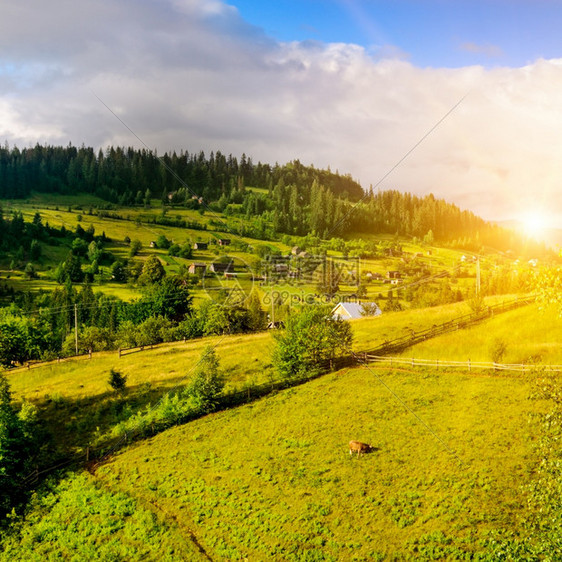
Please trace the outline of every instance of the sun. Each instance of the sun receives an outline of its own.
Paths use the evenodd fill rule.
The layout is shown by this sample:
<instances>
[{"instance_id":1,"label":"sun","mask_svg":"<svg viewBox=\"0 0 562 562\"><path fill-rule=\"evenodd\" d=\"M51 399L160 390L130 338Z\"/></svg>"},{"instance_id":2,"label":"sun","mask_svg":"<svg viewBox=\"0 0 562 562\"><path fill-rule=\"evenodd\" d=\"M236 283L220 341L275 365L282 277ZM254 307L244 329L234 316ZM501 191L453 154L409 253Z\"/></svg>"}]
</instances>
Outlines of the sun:
<instances>
[{"instance_id":1,"label":"sun","mask_svg":"<svg viewBox=\"0 0 562 562\"><path fill-rule=\"evenodd\" d=\"M547 214L541 211L536 210L534 211L530 211L521 217L521 221L525 234L532 237L539 237L544 234L550 223L550 220Z\"/></svg>"}]
</instances>

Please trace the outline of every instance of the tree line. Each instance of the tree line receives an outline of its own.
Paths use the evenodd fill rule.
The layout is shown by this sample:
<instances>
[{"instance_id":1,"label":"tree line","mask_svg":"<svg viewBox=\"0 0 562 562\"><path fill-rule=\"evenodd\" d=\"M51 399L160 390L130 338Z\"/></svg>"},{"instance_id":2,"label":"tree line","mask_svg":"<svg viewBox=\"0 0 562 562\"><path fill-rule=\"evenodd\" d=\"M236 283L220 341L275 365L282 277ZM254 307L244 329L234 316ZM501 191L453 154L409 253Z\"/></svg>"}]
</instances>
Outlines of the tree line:
<instances>
[{"instance_id":1,"label":"tree line","mask_svg":"<svg viewBox=\"0 0 562 562\"><path fill-rule=\"evenodd\" d=\"M394 190L376 191L363 189L351 176L307 166L296 160L283 165L256 163L244 154L239 158L216 151L209 154L184 151L159 154L150 150L109 146L106 150L95 151L92 147L38 145L34 147L21 149L6 145L0 148L0 198L26 198L33 192L72 194L81 192L95 195L113 205L149 205L158 198L164 206L178 205L204 212L210 208L226 215L239 215L256 222L251 231L259 238L266 239L280 233L301 236L311 232L325 238L353 233L387 233L407 236L426 237L429 232L436 241L447 242L469 250L477 251L483 246L516 250L525 246L522 238L430 194L422 197ZM246 189L250 186L261 190Z\"/></svg>"},{"instance_id":2,"label":"tree line","mask_svg":"<svg viewBox=\"0 0 562 562\"><path fill-rule=\"evenodd\" d=\"M364 194L361 186L349 176L302 165L298 160L284 165L254 164L252 159L243 154L239 160L231 155L227 156L218 151L206 156L204 152L190 153L186 151L165 153L160 157L154 152L144 149L112 147L96 152L92 147L56 146L43 146L38 144L34 147L21 149L6 145L0 149L0 198L26 198L33 191L48 193L66 193L87 192L114 203L129 204L141 204L152 198L160 198L182 202L177 193L184 189L184 202L191 201L193 196L202 197L206 201L213 201L243 185L266 188L273 187L282 179L287 184L310 186L313 181L317 180L337 196L357 200Z\"/></svg>"}]
</instances>

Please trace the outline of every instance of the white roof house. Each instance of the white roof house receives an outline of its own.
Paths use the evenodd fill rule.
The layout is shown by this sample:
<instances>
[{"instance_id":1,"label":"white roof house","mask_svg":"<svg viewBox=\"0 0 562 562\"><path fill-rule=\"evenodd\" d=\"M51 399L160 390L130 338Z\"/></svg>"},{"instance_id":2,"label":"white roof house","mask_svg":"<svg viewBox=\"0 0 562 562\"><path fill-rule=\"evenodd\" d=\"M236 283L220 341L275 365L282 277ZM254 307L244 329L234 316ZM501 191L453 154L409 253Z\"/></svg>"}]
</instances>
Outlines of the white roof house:
<instances>
[{"instance_id":1,"label":"white roof house","mask_svg":"<svg viewBox=\"0 0 562 562\"><path fill-rule=\"evenodd\" d=\"M368 316L378 316L382 314L380 307L376 303L370 302L372 303L340 303L333 308L331 316L345 320L357 319Z\"/></svg>"}]
</instances>

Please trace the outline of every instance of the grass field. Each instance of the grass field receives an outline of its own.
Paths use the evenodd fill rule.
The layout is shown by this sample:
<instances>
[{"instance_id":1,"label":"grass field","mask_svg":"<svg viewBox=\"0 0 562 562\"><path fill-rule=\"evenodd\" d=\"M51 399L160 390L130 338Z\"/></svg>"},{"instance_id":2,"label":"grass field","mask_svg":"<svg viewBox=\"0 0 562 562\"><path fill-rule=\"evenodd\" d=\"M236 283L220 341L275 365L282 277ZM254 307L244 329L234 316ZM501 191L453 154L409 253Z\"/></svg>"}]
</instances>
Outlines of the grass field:
<instances>
[{"instance_id":1,"label":"grass field","mask_svg":"<svg viewBox=\"0 0 562 562\"><path fill-rule=\"evenodd\" d=\"M241 408L216 414L171 430L120 453L96 472L107 489L153 505L173 516L179 526L191 529L206 552L215 560L356 560L410 557L430 558L431 551L454 558L482 551L491 533L500 529L516 530L524 505L521 486L528 478L532 464L531 441L525 430L527 412L541 404L528 402L529 383L526 379L393 371L377 369L357 369L331 375ZM347 443L352 438L375 444L378 450L359 459L348 456Z\"/></svg>"},{"instance_id":2,"label":"grass field","mask_svg":"<svg viewBox=\"0 0 562 562\"><path fill-rule=\"evenodd\" d=\"M198 211L179 208L165 208L165 219L178 219L196 222L207 227L207 231L168 225L153 224L153 219L162 219L163 213L160 202L155 200L152 207L122 207L109 211L109 216L98 215L90 209L96 205L102 207L106 204L93 196L69 196L35 194L29 200L5 202L4 212L8 213L12 210L21 210L26 221L31 221L36 212L40 212L44 223L74 231L79 223L86 230L93 225L96 235L103 233L112 240L104 247L118 258L128 258L129 248L124 242L125 237L139 240L144 247L136 259L144 260L153 253L160 258L169 274L177 274L181 265L186 266L195 261L208 263L226 253L234 258L237 272L257 271L255 264L261 261L254 252L256 247L264 245L273 246L286 255L290 253L290 247L280 241L270 242L226 233L210 224L210 220L219 221L225 229L228 221L248 222L243 218L225 217L219 213L207 212L202 215ZM51 280L51 275L57 264L66 259L69 249L68 245L54 246L43 244L43 255L35 265L39 277L31 281L24 278L23 272L8 271L9 259L4 260L1 271L2 281L16 290L49 290L56 286ZM405 239L400 241L410 260L416 255L416 264L426 266L433 274L447 269L452 274L459 265L462 252L450 249L431 247ZM204 242L226 236L242 244L238 248L232 246L225 250L213 245L204 252L195 251L192 260L168 256L167 251L149 246L162 234L170 240L181 245L185 243ZM315 282L309 281L295 285L282 281L267 287L256 287L261 294L275 289L287 303L291 298L318 293ZM393 270L401 267L401 257L384 257L352 261L351 267L358 273L368 271L385 275L388 270ZM94 283L94 288L127 300L133 299L138 292L133 288L114 283L108 278L107 269L102 284ZM365 299L377 301L396 288L380 282L364 283ZM227 289L239 284L247 295L256 284L252 284L248 275L241 275L238 281L224 281L220 284ZM460 289L463 294L468 294L474 282L470 276L451 280L454 290ZM382 234L362 236L357 239L381 242L392 242L394 237ZM342 294L350 296L358 290L356 286L347 285L342 281L340 288ZM208 294L199 287L194 290L196 298L207 298ZM474 275L474 265L466 263L463 267L469 275ZM339 252L328 251L330 256L342 257ZM242 251L244 244L250 245L250 253Z\"/></svg>"},{"instance_id":3,"label":"grass field","mask_svg":"<svg viewBox=\"0 0 562 562\"><path fill-rule=\"evenodd\" d=\"M486 323L452 333L421 343L406 351L401 355L423 359L433 359L443 361L451 360L460 361L489 362L493 361L493 351L498 342L505 344L505 352L498 362L508 364L517 364L562 365L562 323L555 309L541 310L536 304L505 313L490 319Z\"/></svg>"},{"instance_id":4,"label":"grass field","mask_svg":"<svg viewBox=\"0 0 562 562\"><path fill-rule=\"evenodd\" d=\"M480 374L431 369L391 369L374 365L334 373L243 406L208 416L174 428L120 450L92 475L84 471L63 476L31 503L26 521L20 524L20 534L5 544L4 560L33 560L70 558L174 560L302 560L465 559L478 556L492 560L491 539L518 531L526 514L525 484L531 479L537 461L529 413L544 411L543 401L528 399L534 375ZM7 374L15 400L31 400L39 407L40 417L65 452L80 455L113 427L123 413L136 411L178 385L185 385L206 344L215 346L231 390L264 382L275 377L270 358L274 342L270 331L258 334L209 338L166 344L118 356L116 352L94 354L91 360L83 358L20 369ZM530 306L500 315L475 327L436 338L407 351L428 359L445 349L449 359L465 360L467 350L478 350L471 358L487 360L492 339L510 338L505 361L523 354L553 361L562 332L555 315ZM352 321L356 350L370 349L409 330L420 330L470 312L466 303L400 312ZM107 385L111 367L127 375L128 393L118 397ZM377 450L360 458L350 458L346 445L351 438L372 443Z\"/></svg>"},{"instance_id":5,"label":"grass field","mask_svg":"<svg viewBox=\"0 0 562 562\"><path fill-rule=\"evenodd\" d=\"M33 562L43 562L47 560L98 560L103 561L126 560L156 560L170 562L181 560L197 561L205 559L189 535L180 532L172 519L168 520L160 513L125 494L108 491L99 486L94 478L86 472L69 475L58 483L52 483L41 497L32 499L25 524L20 527L21 533L5 538L0 551L0 560L8 562L20 561Z\"/></svg>"},{"instance_id":6,"label":"grass field","mask_svg":"<svg viewBox=\"0 0 562 562\"><path fill-rule=\"evenodd\" d=\"M270 331L256 334L216 337L170 343L126 353L119 358L116 351L93 354L92 359L84 358L50 362L6 373L16 399L31 401L39 407L41 416L66 451L83 450L98 440L115 422L117 416L155 402L167 391L185 386L189 381L204 348L208 345L215 347L227 380L226 391L238 390L275 379L276 374L271 364L271 356L275 343ZM547 316L551 319L549 340L533 334L534 319L537 312L536 307L527 307L497 317L469 330L464 330L428 341L405 352L408 357L447 359L465 361L469 356L474 362L480 357L489 362L489 342L490 326L500 334L514 323L518 325L520 342L511 346L514 352L519 344L533 357L550 348L549 363L553 363L560 351L555 341L560 341L560 327L555 316ZM466 313L467 307L461 303L431 309L404 311L353 321L354 349L360 351L372 349L387 340L402 336L409 330L422 330ZM117 397L108 384L109 372L113 367L127 377L127 395ZM507 354L507 359L516 355Z\"/></svg>"}]
</instances>

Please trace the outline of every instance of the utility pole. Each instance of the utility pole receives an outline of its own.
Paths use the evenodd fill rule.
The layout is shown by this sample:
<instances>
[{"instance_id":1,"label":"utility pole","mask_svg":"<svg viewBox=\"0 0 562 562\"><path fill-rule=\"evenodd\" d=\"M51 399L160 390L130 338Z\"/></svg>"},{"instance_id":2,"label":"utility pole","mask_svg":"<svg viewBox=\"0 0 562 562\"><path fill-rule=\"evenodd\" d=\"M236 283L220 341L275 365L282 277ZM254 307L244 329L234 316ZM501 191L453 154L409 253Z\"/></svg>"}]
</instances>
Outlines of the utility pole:
<instances>
[{"instance_id":1,"label":"utility pole","mask_svg":"<svg viewBox=\"0 0 562 562\"><path fill-rule=\"evenodd\" d=\"M77 305L76 302L74 306L75 326L75 343L76 355L78 355L78 320L77 309Z\"/></svg>"}]
</instances>

